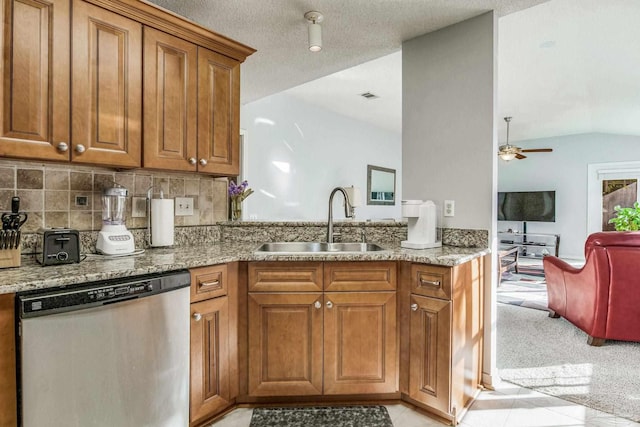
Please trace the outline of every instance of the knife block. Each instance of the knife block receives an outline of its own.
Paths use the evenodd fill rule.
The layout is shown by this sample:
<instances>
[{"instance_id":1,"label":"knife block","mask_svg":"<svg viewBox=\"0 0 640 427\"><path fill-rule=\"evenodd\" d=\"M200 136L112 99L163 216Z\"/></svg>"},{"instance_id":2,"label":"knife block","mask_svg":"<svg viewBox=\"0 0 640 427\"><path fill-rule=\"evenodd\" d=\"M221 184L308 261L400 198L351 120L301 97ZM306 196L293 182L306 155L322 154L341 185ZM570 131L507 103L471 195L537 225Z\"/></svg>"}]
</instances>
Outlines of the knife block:
<instances>
[{"instance_id":1,"label":"knife block","mask_svg":"<svg viewBox=\"0 0 640 427\"><path fill-rule=\"evenodd\" d=\"M21 264L20 248L16 248L12 249L0 249L0 268L19 267Z\"/></svg>"}]
</instances>

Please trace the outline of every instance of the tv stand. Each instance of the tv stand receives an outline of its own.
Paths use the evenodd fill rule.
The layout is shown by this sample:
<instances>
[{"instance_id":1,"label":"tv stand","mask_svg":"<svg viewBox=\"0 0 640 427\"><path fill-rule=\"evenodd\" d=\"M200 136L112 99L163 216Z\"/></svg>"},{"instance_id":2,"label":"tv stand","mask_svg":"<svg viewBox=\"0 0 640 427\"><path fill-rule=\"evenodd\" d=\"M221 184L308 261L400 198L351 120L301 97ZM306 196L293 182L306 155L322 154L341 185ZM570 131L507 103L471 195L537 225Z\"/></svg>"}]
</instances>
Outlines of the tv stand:
<instances>
[{"instance_id":1,"label":"tv stand","mask_svg":"<svg viewBox=\"0 0 640 427\"><path fill-rule=\"evenodd\" d=\"M526 224L522 232L498 231L499 247L500 250L505 250L512 247L518 247L518 260L527 259L537 259L542 260L543 256L552 255L557 257L559 254L560 234L534 233L530 233L526 232Z\"/></svg>"}]
</instances>

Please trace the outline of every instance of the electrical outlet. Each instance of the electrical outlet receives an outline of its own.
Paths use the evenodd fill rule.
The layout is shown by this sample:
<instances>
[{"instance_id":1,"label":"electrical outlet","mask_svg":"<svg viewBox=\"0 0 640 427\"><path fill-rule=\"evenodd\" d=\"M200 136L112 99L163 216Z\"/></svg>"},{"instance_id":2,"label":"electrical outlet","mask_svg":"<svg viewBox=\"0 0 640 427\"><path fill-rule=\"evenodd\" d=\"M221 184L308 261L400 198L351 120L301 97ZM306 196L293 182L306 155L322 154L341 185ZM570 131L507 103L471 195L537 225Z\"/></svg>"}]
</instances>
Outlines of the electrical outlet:
<instances>
[{"instance_id":1,"label":"electrical outlet","mask_svg":"<svg viewBox=\"0 0 640 427\"><path fill-rule=\"evenodd\" d=\"M146 217L147 206L146 197L132 197L132 217L136 218L137 217L139 218Z\"/></svg>"},{"instance_id":2,"label":"electrical outlet","mask_svg":"<svg viewBox=\"0 0 640 427\"><path fill-rule=\"evenodd\" d=\"M192 216L194 213L193 202L193 198L189 197L175 197L175 216Z\"/></svg>"},{"instance_id":3,"label":"electrical outlet","mask_svg":"<svg viewBox=\"0 0 640 427\"><path fill-rule=\"evenodd\" d=\"M455 213L455 202L452 200L445 200L444 203L444 216L447 217L453 217Z\"/></svg>"},{"instance_id":4,"label":"electrical outlet","mask_svg":"<svg viewBox=\"0 0 640 427\"><path fill-rule=\"evenodd\" d=\"M75 200L75 206L79 207L84 206L88 206L88 196L80 195L76 195Z\"/></svg>"}]
</instances>

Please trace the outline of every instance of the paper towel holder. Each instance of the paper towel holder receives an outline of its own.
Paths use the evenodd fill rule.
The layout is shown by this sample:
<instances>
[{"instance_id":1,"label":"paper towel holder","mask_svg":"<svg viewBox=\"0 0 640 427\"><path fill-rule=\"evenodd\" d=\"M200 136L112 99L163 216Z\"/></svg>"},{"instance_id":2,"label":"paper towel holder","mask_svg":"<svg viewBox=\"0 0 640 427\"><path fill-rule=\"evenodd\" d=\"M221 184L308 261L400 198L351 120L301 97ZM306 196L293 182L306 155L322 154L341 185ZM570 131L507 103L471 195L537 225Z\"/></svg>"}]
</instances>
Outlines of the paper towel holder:
<instances>
[{"instance_id":1,"label":"paper towel holder","mask_svg":"<svg viewBox=\"0 0 640 427\"><path fill-rule=\"evenodd\" d=\"M164 200L164 194L163 190L160 190L159 195L159 199L153 199L153 186L148 188L146 200L147 220L147 245L151 247L164 247L173 246L174 242L173 206L171 208L171 225L170 242L159 244L156 240L155 242L153 237L152 216L152 210L153 200Z\"/></svg>"}]
</instances>

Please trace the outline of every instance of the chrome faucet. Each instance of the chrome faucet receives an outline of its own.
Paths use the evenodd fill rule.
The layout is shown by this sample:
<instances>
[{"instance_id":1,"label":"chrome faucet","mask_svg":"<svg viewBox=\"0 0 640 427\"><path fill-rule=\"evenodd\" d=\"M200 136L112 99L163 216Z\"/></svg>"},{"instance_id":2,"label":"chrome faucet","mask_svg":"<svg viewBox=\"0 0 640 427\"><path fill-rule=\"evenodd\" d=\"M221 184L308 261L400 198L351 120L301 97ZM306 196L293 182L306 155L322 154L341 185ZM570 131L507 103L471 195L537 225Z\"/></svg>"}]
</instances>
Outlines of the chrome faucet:
<instances>
[{"instance_id":1,"label":"chrome faucet","mask_svg":"<svg viewBox=\"0 0 640 427\"><path fill-rule=\"evenodd\" d=\"M335 187L332 191L329 198L328 214L327 237L327 243L334 243L333 221L333 217L332 206L334 194L339 191L343 194L344 199L345 213L346 218L352 218L354 215L354 209L344 188L340 187Z\"/></svg>"}]
</instances>

